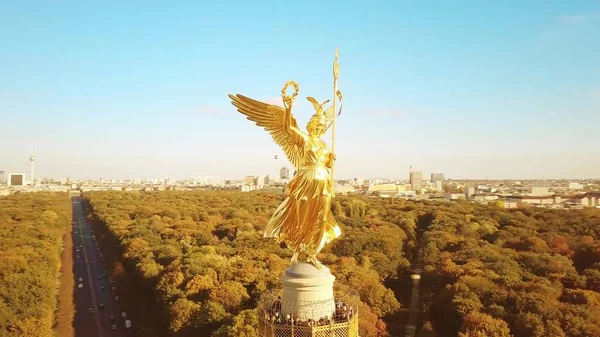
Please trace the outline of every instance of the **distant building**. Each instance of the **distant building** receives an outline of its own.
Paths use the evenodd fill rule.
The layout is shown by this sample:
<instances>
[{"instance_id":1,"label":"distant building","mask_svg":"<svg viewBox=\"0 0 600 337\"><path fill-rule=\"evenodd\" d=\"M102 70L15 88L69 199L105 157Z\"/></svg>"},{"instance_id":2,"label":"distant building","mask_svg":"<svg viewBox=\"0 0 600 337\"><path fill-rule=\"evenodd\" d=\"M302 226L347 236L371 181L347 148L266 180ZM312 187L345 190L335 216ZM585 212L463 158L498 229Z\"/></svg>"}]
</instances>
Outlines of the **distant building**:
<instances>
[{"instance_id":1,"label":"distant building","mask_svg":"<svg viewBox=\"0 0 600 337\"><path fill-rule=\"evenodd\" d=\"M241 191L244 192L248 192L252 191L257 190L257 186L256 185L252 185L242 184L240 188Z\"/></svg>"},{"instance_id":2,"label":"distant building","mask_svg":"<svg viewBox=\"0 0 600 337\"><path fill-rule=\"evenodd\" d=\"M543 196L550 195L549 189L548 187L538 186L532 186L531 189L531 195L534 196Z\"/></svg>"},{"instance_id":3,"label":"distant building","mask_svg":"<svg viewBox=\"0 0 600 337\"><path fill-rule=\"evenodd\" d=\"M387 184L369 185L368 190L368 192L372 193L375 192L383 192L392 193L394 194L398 192L398 186L394 183L389 183Z\"/></svg>"},{"instance_id":4,"label":"distant building","mask_svg":"<svg viewBox=\"0 0 600 337\"><path fill-rule=\"evenodd\" d=\"M5 179L5 171L0 171L0 184L5 184L6 180Z\"/></svg>"},{"instance_id":5,"label":"distant building","mask_svg":"<svg viewBox=\"0 0 600 337\"><path fill-rule=\"evenodd\" d=\"M543 196L552 195L549 191L549 184L547 181L543 180L541 181L536 181L531 183L530 186L530 195L535 196Z\"/></svg>"},{"instance_id":6,"label":"distant building","mask_svg":"<svg viewBox=\"0 0 600 337\"><path fill-rule=\"evenodd\" d=\"M572 182L568 184L569 191L570 190L580 190L584 188L584 186L583 185L579 183L574 183Z\"/></svg>"},{"instance_id":7,"label":"distant building","mask_svg":"<svg viewBox=\"0 0 600 337\"><path fill-rule=\"evenodd\" d=\"M290 175L289 168L286 167L282 167L280 170L280 179L290 179Z\"/></svg>"},{"instance_id":8,"label":"distant building","mask_svg":"<svg viewBox=\"0 0 600 337\"><path fill-rule=\"evenodd\" d=\"M592 192L581 195L580 195L569 198L568 203L578 205L585 207L591 207L600 206L600 193L596 192Z\"/></svg>"},{"instance_id":9,"label":"distant building","mask_svg":"<svg viewBox=\"0 0 600 337\"><path fill-rule=\"evenodd\" d=\"M255 185L255 178L256 180L255 176L246 176L245 180L245 184L253 186Z\"/></svg>"},{"instance_id":10,"label":"distant building","mask_svg":"<svg viewBox=\"0 0 600 337\"><path fill-rule=\"evenodd\" d=\"M349 185L344 185L346 186L335 186L334 188L334 192L335 194L339 194L346 195L347 193L351 193L355 192L355 190L353 186Z\"/></svg>"},{"instance_id":11,"label":"distant building","mask_svg":"<svg viewBox=\"0 0 600 337\"><path fill-rule=\"evenodd\" d=\"M31 166L30 167L30 176L31 178L30 185L33 186L35 185L34 174L34 170L35 158L32 153L32 155L30 157Z\"/></svg>"},{"instance_id":12,"label":"distant building","mask_svg":"<svg viewBox=\"0 0 600 337\"><path fill-rule=\"evenodd\" d=\"M591 206L593 206L593 200L590 204L590 200L588 197L584 196L580 196L570 200L572 203L586 207Z\"/></svg>"},{"instance_id":13,"label":"distant building","mask_svg":"<svg viewBox=\"0 0 600 337\"><path fill-rule=\"evenodd\" d=\"M444 174L442 173L432 173L431 176L431 182L435 184L436 181L444 181Z\"/></svg>"},{"instance_id":14,"label":"distant building","mask_svg":"<svg viewBox=\"0 0 600 337\"><path fill-rule=\"evenodd\" d=\"M600 199L600 192L589 192L584 195L589 198L593 198Z\"/></svg>"},{"instance_id":15,"label":"distant building","mask_svg":"<svg viewBox=\"0 0 600 337\"><path fill-rule=\"evenodd\" d=\"M10 173L8 177L8 185L11 186L24 186L25 184L25 174L23 173Z\"/></svg>"},{"instance_id":16,"label":"distant building","mask_svg":"<svg viewBox=\"0 0 600 337\"><path fill-rule=\"evenodd\" d=\"M265 185L265 176L258 176L255 181L255 185L261 187Z\"/></svg>"},{"instance_id":17,"label":"distant building","mask_svg":"<svg viewBox=\"0 0 600 337\"><path fill-rule=\"evenodd\" d=\"M549 196L528 196L523 195L519 196L509 196L506 200L508 201L526 204L541 205L547 205L561 203L562 201L561 197L559 196L547 195Z\"/></svg>"},{"instance_id":18,"label":"distant building","mask_svg":"<svg viewBox=\"0 0 600 337\"><path fill-rule=\"evenodd\" d=\"M446 199L453 200L465 199L465 194L459 193L446 193L445 196Z\"/></svg>"},{"instance_id":19,"label":"distant building","mask_svg":"<svg viewBox=\"0 0 600 337\"><path fill-rule=\"evenodd\" d=\"M417 172L419 171L412 172L411 170L410 175L410 181L411 189L415 191L421 190L422 186L422 172Z\"/></svg>"},{"instance_id":20,"label":"distant building","mask_svg":"<svg viewBox=\"0 0 600 337\"><path fill-rule=\"evenodd\" d=\"M224 180L220 178L211 176L203 176L199 177L191 177L191 181L196 184L203 185L222 185L224 184Z\"/></svg>"},{"instance_id":21,"label":"distant building","mask_svg":"<svg viewBox=\"0 0 600 337\"><path fill-rule=\"evenodd\" d=\"M487 194L483 193L485 194L473 194L472 197L474 201L482 202L486 202L493 201L498 199L498 196L494 194Z\"/></svg>"},{"instance_id":22,"label":"distant building","mask_svg":"<svg viewBox=\"0 0 600 337\"><path fill-rule=\"evenodd\" d=\"M475 194L475 188L471 186L467 186L466 188L465 186L465 191L464 193L466 198L469 199Z\"/></svg>"},{"instance_id":23,"label":"distant building","mask_svg":"<svg viewBox=\"0 0 600 337\"><path fill-rule=\"evenodd\" d=\"M354 185L361 186L366 184L366 179L364 178L355 178L353 179L354 181Z\"/></svg>"}]
</instances>

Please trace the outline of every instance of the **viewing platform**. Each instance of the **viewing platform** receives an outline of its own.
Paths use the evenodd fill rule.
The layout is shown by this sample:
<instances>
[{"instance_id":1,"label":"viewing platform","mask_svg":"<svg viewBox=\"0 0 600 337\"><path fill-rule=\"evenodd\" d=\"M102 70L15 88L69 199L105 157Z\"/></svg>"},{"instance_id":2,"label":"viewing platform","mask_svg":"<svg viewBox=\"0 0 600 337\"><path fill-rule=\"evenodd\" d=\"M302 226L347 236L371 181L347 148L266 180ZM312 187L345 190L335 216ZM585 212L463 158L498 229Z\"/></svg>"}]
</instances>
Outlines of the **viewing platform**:
<instances>
[{"instance_id":1,"label":"viewing platform","mask_svg":"<svg viewBox=\"0 0 600 337\"><path fill-rule=\"evenodd\" d=\"M266 294L261 297L258 304L258 314L259 318L258 333L262 337L358 337L358 306L359 296L354 290L344 296L335 298L335 310L330 310L330 301L291 303L271 294ZM295 308L299 314L290 314L282 315L284 307Z\"/></svg>"}]
</instances>

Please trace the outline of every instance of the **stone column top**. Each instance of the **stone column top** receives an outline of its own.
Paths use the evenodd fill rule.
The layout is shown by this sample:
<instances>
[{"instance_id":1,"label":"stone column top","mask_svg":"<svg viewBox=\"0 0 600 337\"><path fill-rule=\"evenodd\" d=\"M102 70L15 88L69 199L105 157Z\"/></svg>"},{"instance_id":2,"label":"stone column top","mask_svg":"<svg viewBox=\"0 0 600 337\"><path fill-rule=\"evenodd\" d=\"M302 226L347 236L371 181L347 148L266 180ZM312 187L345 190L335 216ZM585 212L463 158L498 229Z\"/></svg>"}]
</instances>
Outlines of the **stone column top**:
<instances>
[{"instance_id":1,"label":"stone column top","mask_svg":"<svg viewBox=\"0 0 600 337\"><path fill-rule=\"evenodd\" d=\"M285 275L289 277L296 278L315 278L326 277L331 275L330 269L323 265L321 271L312 264L308 262L300 262L292 265L286 270Z\"/></svg>"}]
</instances>

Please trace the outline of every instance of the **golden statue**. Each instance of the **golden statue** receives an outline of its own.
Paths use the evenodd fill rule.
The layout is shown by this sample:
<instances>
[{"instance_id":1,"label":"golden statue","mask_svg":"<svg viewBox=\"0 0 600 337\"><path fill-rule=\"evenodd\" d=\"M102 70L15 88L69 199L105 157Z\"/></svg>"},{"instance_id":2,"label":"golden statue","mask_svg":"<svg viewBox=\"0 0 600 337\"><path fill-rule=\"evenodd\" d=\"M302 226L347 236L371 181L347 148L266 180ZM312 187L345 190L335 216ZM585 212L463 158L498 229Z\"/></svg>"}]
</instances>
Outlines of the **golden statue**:
<instances>
[{"instance_id":1,"label":"golden statue","mask_svg":"<svg viewBox=\"0 0 600 337\"><path fill-rule=\"evenodd\" d=\"M333 196L333 170L336 157L333 151L334 141L336 96L341 100L341 93L337 88L337 79L339 75L338 54L336 49L333 71L334 77L334 93L332 106L324 112L323 106L330 100L320 103L312 97L307 97L316 111L307 124L305 133L299 129L296 119L292 114L292 105L299 92L298 83L289 80L284 86L281 92L284 107L268 104L240 95L229 95L234 106L251 121L268 131L274 140L282 149L297 172L286 187L286 198L277 209L267 224L264 234L265 237L275 237L279 242L283 242L294 252L290 263L296 263L301 252L308 256L307 260L321 270L321 263L315 258L325 245L341 235L341 231L330 209ZM320 138L332 126L332 149ZM290 85L295 89L292 95L287 95L287 90Z\"/></svg>"}]
</instances>

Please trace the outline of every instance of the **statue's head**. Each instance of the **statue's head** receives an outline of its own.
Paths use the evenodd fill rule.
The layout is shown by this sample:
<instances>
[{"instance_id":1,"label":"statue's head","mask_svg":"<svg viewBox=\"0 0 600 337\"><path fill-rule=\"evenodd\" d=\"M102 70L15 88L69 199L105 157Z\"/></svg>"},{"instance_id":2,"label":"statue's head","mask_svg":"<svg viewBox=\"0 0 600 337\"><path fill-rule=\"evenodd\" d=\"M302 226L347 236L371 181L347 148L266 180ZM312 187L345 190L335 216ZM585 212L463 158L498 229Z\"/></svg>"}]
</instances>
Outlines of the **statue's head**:
<instances>
[{"instance_id":1,"label":"statue's head","mask_svg":"<svg viewBox=\"0 0 600 337\"><path fill-rule=\"evenodd\" d=\"M327 103L328 101L321 104L318 103L315 99L311 97L306 98L312 103L316 113L312 116L307 125L307 130L310 135L316 137L320 137L324 132L327 126L327 119L323 111L323 105Z\"/></svg>"},{"instance_id":2,"label":"statue's head","mask_svg":"<svg viewBox=\"0 0 600 337\"><path fill-rule=\"evenodd\" d=\"M312 136L316 137L320 137L324 132L326 128L327 124L327 119L322 112L318 112L313 115L309 121L306 128L307 128L308 133Z\"/></svg>"}]
</instances>

